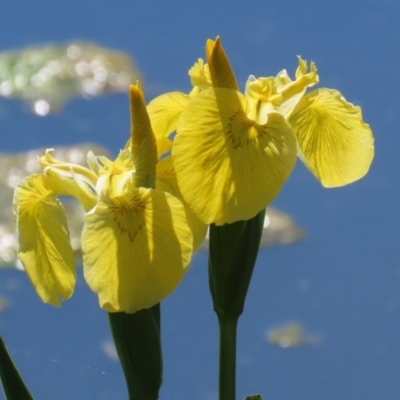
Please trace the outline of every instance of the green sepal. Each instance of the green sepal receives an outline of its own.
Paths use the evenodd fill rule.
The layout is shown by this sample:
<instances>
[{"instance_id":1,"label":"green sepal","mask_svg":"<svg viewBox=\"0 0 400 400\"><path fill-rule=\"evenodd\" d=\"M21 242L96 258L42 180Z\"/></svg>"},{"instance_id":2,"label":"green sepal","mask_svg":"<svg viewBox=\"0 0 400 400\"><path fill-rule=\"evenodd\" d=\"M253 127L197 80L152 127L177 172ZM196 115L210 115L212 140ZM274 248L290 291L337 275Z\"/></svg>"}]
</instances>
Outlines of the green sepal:
<instances>
[{"instance_id":1,"label":"green sepal","mask_svg":"<svg viewBox=\"0 0 400 400\"><path fill-rule=\"evenodd\" d=\"M8 400L33 400L33 398L21 377L11 357L8 352L3 340L0 335L0 376L2 384L5 397Z\"/></svg>"},{"instance_id":2,"label":"green sepal","mask_svg":"<svg viewBox=\"0 0 400 400\"><path fill-rule=\"evenodd\" d=\"M130 400L157 400L162 382L163 365L160 332L160 305L158 304L150 309L141 310L133 314L127 314L122 312L116 313L108 313L112 334L117 351L127 384L129 396Z\"/></svg>"},{"instance_id":3,"label":"green sepal","mask_svg":"<svg viewBox=\"0 0 400 400\"><path fill-rule=\"evenodd\" d=\"M209 267L209 283L213 301L214 309L218 314L222 314L236 316L240 316L243 311L245 300L257 257L264 224L265 209L250 220L237 222L220 226L214 224L210 225Z\"/></svg>"}]
</instances>

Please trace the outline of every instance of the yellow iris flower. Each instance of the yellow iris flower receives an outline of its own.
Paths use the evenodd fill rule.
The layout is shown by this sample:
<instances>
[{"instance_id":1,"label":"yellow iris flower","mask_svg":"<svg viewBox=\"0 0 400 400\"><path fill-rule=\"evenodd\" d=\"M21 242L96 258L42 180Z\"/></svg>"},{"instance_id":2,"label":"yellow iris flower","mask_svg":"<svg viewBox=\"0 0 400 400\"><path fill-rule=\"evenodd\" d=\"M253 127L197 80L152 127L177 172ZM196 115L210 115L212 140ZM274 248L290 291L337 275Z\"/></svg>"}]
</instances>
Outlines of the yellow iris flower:
<instances>
[{"instance_id":1,"label":"yellow iris flower","mask_svg":"<svg viewBox=\"0 0 400 400\"><path fill-rule=\"evenodd\" d=\"M208 40L206 47L207 65L201 59L188 71L194 88L189 95L178 92L164 94L150 102L148 108L150 117L160 137L167 138L175 129L177 133L173 143L172 156L179 187L183 197L198 217L207 224L214 223L221 225L251 218L268 205L278 194L294 167L297 155L324 187L335 187L345 185L358 180L366 174L373 159L374 146L372 133L368 125L363 122L360 108L346 101L338 91L324 88L305 94L307 88L316 85L319 81L315 64L311 62L310 67L301 58L293 81L284 69L274 77L259 78L249 77L244 94L239 92L235 77L218 37L216 41Z\"/></svg>"},{"instance_id":2,"label":"yellow iris flower","mask_svg":"<svg viewBox=\"0 0 400 400\"><path fill-rule=\"evenodd\" d=\"M39 161L44 173L30 175L18 184L14 197L14 211L19 233L19 256L38 294L44 302L59 306L61 301L72 296L75 282L75 265L65 215L57 196L75 196L86 210L85 225L82 234L83 268L85 278L89 286L99 297L100 306L107 311L133 313L139 310L152 307L172 292L181 281L191 259L193 244L193 236L188 225L184 207L178 199L165 191L154 188L157 159L156 143L151 127L142 91L139 84L130 87L132 123L131 146L121 151L114 162L104 157L96 157L92 152L88 154L88 168L58 161L52 157L50 149Z\"/></svg>"}]
</instances>

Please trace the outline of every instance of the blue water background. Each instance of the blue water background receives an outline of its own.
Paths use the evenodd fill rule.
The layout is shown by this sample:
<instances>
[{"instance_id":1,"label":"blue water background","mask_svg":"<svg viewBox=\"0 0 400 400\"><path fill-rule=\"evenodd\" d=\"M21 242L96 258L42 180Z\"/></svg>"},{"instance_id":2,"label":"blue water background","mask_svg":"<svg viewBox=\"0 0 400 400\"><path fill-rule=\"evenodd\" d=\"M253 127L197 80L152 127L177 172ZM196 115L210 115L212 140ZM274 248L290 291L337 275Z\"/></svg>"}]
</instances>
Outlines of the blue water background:
<instances>
[{"instance_id":1,"label":"blue water background","mask_svg":"<svg viewBox=\"0 0 400 400\"><path fill-rule=\"evenodd\" d=\"M205 40L220 34L242 89L249 75L270 76L285 68L293 75L297 63L296 54L316 62L322 87L337 88L349 101L362 106L364 118L372 127L376 141L376 156L368 176L353 185L338 189L324 190L299 162L275 204L308 230L308 237L296 245L265 250L260 253L239 332L238 355L238 400L251 393L262 392L264 399L285 400L396 400L400 398L400 335L399 195L400 101L400 3L394 0L282 1L149 1L143 2L99 0L43 1L12 0L1 3L0 51L42 43L83 39L125 51L132 55L145 76L144 86L148 100L166 90L190 91L187 69L204 53ZM111 340L105 313L98 309L96 296L88 290L80 273L74 297L57 310L41 303L21 271L0 270L0 295L10 300L10 306L0 317L0 331L36 399L123 399L127 397L120 366L101 350L102 343ZM206 269L207 254L198 253L183 284L163 304L162 328L165 362L164 385L160 396L165 400L215 400L217 391L217 327L208 293ZM22 151L43 146L50 147L91 141L106 146L115 154L127 139L129 128L127 95L120 94L87 101L79 99L70 102L60 113L41 118L31 114L18 100L0 100L0 151ZM286 350L268 345L264 337L268 329L291 320L300 321L310 333L318 334L322 339L319 345Z\"/></svg>"}]
</instances>

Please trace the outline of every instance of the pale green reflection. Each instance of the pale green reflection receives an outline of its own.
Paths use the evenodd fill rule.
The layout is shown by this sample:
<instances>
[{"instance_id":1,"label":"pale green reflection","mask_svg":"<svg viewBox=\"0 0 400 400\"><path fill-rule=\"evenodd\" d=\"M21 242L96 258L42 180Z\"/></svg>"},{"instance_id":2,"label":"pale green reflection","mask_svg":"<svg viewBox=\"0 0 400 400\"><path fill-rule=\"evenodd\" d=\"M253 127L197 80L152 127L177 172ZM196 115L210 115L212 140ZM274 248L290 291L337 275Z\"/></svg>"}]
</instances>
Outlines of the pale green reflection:
<instances>
[{"instance_id":1,"label":"pale green reflection","mask_svg":"<svg viewBox=\"0 0 400 400\"><path fill-rule=\"evenodd\" d=\"M292 348L304 345L318 345L321 341L321 337L318 335L313 334L313 335L306 333L301 323L295 322L290 322L282 326L274 328L269 331L266 336L267 342L270 344L277 345L283 348Z\"/></svg>"},{"instance_id":2,"label":"pale green reflection","mask_svg":"<svg viewBox=\"0 0 400 400\"><path fill-rule=\"evenodd\" d=\"M77 41L65 44L50 44L40 47L34 46L19 50L6 51L0 54L0 96L18 98L28 102L34 113L43 116L62 107L67 100L74 96L80 96L88 98L111 92L126 92L130 83L134 82L141 77L130 56L123 52L104 48L92 43Z\"/></svg>"},{"instance_id":3,"label":"pale green reflection","mask_svg":"<svg viewBox=\"0 0 400 400\"><path fill-rule=\"evenodd\" d=\"M264 228L260 246L262 248L277 245L285 245L294 243L302 239L306 234L305 230L297 225L293 219L287 214L272 207L268 207L264 222ZM209 233L207 232L206 239L201 248L204 249L208 249L208 245Z\"/></svg>"}]
</instances>

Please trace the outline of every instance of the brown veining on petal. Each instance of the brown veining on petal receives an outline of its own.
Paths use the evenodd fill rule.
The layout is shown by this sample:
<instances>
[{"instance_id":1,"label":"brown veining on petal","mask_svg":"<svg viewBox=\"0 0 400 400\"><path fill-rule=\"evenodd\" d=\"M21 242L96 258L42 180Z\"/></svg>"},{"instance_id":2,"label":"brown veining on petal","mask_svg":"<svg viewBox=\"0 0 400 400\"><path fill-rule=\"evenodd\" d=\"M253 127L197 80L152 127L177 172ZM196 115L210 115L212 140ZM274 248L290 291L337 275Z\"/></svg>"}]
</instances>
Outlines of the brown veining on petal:
<instances>
[{"instance_id":1,"label":"brown veining on petal","mask_svg":"<svg viewBox=\"0 0 400 400\"><path fill-rule=\"evenodd\" d=\"M249 145L254 145L258 141L260 137L267 134L265 125L260 125L255 121L252 120L247 117L243 110L238 110L229 118L226 132L229 141L233 149L242 148Z\"/></svg>"},{"instance_id":2,"label":"brown veining on petal","mask_svg":"<svg viewBox=\"0 0 400 400\"><path fill-rule=\"evenodd\" d=\"M120 234L127 236L132 243L133 243L137 235L145 225L144 214L145 205L137 194L131 194L127 196L115 198L111 200L111 205L114 217L113 218Z\"/></svg>"}]
</instances>

